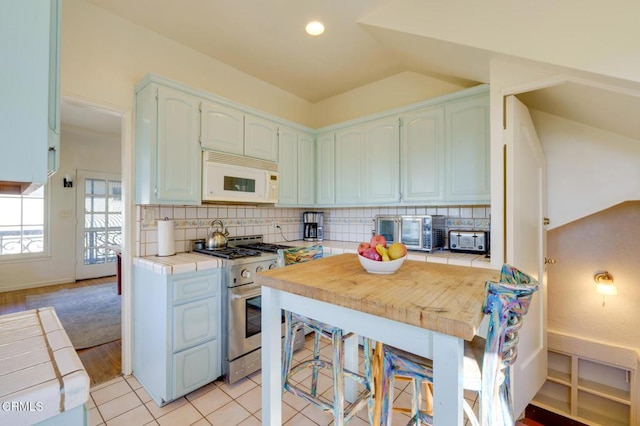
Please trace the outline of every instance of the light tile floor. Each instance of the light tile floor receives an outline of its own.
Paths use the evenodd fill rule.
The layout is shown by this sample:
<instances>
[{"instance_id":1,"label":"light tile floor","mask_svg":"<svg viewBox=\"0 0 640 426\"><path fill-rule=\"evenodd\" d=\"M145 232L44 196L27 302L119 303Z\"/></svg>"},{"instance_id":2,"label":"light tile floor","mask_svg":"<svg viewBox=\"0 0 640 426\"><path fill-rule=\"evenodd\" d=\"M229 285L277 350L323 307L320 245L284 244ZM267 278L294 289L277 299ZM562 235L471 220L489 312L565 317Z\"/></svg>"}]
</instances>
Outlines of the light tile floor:
<instances>
[{"instance_id":1,"label":"light tile floor","mask_svg":"<svg viewBox=\"0 0 640 426\"><path fill-rule=\"evenodd\" d=\"M239 425L248 426L261 424L261 373L257 372L232 385L220 381L216 381L197 390L162 407L155 403L134 376L122 376L91 388L87 408L89 412L89 422L90 426L105 425L124 425L128 426L159 425L178 426L197 425L230 426ZM283 396L282 416L284 426L324 426L332 424L332 416L286 392ZM395 382L394 391L394 404L410 407L411 395L407 382ZM330 397L332 391L330 372L323 369L319 378L318 391L325 397ZM308 336L305 347L294 354L294 359L299 361L309 356L314 340ZM348 424L356 426L369 424L366 409L362 409ZM393 413L393 425L405 425L410 417L401 413ZM310 380L310 371L300 373L294 377L295 381L308 388L305 383ZM476 395L464 394L477 411ZM326 343L320 352L325 356L330 356L330 347ZM361 354L361 367L364 360Z\"/></svg>"}]
</instances>

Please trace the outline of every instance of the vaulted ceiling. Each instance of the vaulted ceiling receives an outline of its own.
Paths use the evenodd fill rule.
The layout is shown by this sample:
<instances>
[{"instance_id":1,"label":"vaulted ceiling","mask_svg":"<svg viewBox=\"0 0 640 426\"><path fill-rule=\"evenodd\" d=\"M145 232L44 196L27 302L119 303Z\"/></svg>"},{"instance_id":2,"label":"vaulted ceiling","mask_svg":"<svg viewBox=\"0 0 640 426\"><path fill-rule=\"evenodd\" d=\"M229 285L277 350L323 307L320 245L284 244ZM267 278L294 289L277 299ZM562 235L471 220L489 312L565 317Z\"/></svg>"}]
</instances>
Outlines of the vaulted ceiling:
<instances>
[{"instance_id":1,"label":"vaulted ceiling","mask_svg":"<svg viewBox=\"0 0 640 426\"><path fill-rule=\"evenodd\" d=\"M180 0L84 0L114 14L227 64L241 71L314 103L404 71L413 71L465 87L489 82L489 65L491 58L501 56L494 52L367 24L365 17L379 8L391 4L394 0ZM529 107L640 140L640 121L636 119L640 108L640 98L616 91L576 84L564 84L519 96ZM306 22L321 19L326 29L323 35L314 37L303 32ZM62 115L63 121L74 110L67 106Z\"/></svg>"}]
</instances>

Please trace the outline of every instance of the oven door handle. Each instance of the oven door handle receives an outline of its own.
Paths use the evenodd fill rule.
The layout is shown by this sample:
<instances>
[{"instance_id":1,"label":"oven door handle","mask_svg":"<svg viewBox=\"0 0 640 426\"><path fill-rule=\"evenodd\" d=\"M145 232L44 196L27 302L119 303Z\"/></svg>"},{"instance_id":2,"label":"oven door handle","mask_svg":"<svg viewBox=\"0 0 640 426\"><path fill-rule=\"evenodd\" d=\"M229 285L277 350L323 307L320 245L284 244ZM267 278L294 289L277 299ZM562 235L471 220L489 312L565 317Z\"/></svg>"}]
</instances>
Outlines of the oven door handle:
<instances>
[{"instance_id":1,"label":"oven door handle","mask_svg":"<svg viewBox=\"0 0 640 426\"><path fill-rule=\"evenodd\" d=\"M261 284L253 284L242 285L244 286L230 288L230 297L232 300L239 299L244 299L259 296L261 295Z\"/></svg>"}]
</instances>

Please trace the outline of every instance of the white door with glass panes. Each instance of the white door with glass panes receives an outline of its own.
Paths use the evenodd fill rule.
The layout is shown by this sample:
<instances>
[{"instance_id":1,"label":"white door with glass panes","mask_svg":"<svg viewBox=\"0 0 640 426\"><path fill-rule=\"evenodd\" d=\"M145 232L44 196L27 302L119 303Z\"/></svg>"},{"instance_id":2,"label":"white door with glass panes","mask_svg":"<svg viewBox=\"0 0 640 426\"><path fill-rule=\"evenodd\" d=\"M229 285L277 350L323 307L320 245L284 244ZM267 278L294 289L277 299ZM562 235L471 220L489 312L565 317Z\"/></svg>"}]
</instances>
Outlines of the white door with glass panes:
<instances>
[{"instance_id":1,"label":"white door with glass panes","mask_svg":"<svg viewBox=\"0 0 640 426\"><path fill-rule=\"evenodd\" d=\"M77 199L77 221L76 280L115 275L116 271L117 252L122 242L121 234L122 230L122 217L121 178L119 174L91 171L78 170L76 179L77 183L76 191Z\"/></svg>"}]
</instances>

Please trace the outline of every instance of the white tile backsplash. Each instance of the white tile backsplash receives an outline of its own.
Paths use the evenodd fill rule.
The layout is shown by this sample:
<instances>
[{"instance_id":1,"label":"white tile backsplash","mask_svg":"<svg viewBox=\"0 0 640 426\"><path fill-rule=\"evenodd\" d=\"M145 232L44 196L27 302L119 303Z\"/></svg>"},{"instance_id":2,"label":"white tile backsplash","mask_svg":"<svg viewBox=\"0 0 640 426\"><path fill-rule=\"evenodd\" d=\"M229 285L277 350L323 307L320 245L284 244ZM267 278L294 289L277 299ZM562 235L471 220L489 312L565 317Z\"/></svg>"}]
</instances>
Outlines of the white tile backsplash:
<instances>
[{"instance_id":1,"label":"white tile backsplash","mask_svg":"<svg viewBox=\"0 0 640 426\"><path fill-rule=\"evenodd\" d=\"M157 254L157 220L166 217L175 221L175 246L177 252L190 251L191 240L207 238L209 231L209 226L212 220L221 219L229 231L229 236L238 236L262 234L265 242L277 242L302 239L302 213L311 209L240 206L162 206L138 205L136 209L136 256L151 256ZM369 241L372 232L374 216L381 214L439 214L447 216L447 229L479 229L486 230L490 228L490 205L477 205L475 206L423 206L389 207L337 208L313 209L324 212L324 234L326 240L354 242ZM273 225L277 220L282 232Z\"/></svg>"}]
</instances>

